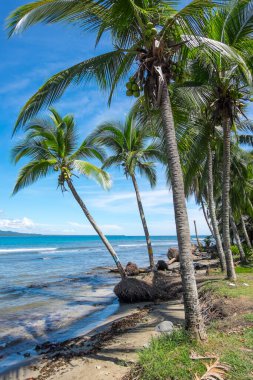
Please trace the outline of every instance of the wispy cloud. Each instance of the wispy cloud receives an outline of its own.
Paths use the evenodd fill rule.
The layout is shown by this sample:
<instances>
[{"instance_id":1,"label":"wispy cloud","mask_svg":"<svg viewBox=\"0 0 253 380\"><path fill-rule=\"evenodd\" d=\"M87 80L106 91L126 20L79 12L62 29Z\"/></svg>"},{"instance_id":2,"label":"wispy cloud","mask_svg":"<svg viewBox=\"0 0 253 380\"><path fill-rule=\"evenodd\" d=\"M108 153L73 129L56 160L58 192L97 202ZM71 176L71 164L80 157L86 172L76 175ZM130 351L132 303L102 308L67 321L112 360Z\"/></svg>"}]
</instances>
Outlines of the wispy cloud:
<instances>
[{"instance_id":1,"label":"wispy cloud","mask_svg":"<svg viewBox=\"0 0 253 380\"><path fill-rule=\"evenodd\" d=\"M35 226L34 222L30 219L26 217L25 217L21 219L0 219L0 228L6 230L6 229L25 230L30 229L35 227Z\"/></svg>"}]
</instances>

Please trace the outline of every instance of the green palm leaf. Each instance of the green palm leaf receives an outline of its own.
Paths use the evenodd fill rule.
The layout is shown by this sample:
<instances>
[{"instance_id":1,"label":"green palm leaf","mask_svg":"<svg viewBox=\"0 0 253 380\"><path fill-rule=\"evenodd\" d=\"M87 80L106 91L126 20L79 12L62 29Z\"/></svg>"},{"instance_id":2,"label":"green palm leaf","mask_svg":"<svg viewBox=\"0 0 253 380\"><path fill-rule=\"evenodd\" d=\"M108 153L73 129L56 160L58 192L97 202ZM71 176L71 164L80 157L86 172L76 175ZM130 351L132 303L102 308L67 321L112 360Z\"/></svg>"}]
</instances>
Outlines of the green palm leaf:
<instances>
[{"instance_id":1,"label":"green palm leaf","mask_svg":"<svg viewBox=\"0 0 253 380\"><path fill-rule=\"evenodd\" d=\"M109 174L100 168L88 162L77 160L76 159L73 163L74 167L80 174L85 175L85 176L94 180L103 187L103 188L108 190L111 186L111 180Z\"/></svg>"}]
</instances>

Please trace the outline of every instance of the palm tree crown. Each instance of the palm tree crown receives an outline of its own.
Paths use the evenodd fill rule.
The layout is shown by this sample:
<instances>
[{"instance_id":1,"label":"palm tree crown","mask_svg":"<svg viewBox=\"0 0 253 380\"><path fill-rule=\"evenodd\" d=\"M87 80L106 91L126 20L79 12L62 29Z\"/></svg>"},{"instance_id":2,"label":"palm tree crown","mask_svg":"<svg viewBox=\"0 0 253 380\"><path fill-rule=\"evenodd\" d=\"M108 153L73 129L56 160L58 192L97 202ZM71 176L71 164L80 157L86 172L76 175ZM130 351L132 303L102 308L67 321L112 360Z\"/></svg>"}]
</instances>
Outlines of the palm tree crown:
<instances>
[{"instance_id":1,"label":"palm tree crown","mask_svg":"<svg viewBox=\"0 0 253 380\"><path fill-rule=\"evenodd\" d=\"M50 118L33 120L26 128L26 136L13 148L12 155L15 164L23 157L28 157L32 160L22 168L20 172L13 192L14 194L23 188L35 182L40 178L46 176L54 171L59 173L58 180L58 184L64 192L65 188L65 181L73 176L75 172L95 180L104 188L109 188L111 184L110 177L107 173L93 164L82 159L88 158L96 158L102 161L105 156L101 147L97 146L88 137L78 146L78 136L76 133L76 128L73 116L69 115L62 118L55 109L51 109L51 113Z\"/></svg>"},{"instance_id":2,"label":"palm tree crown","mask_svg":"<svg viewBox=\"0 0 253 380\"><path fill-rule=\"evenodd\" d=\"M151 187L155 186L156 182L156 174L154 161L160 160L161 162L164 158L160 148L160 142L158 139L150 142L151 136L149 131L141 126L136 124L133 118L130 115L126 120L124 124L120 123L104 123L95 130L92 136L96 136L95 141L99 144L108 147L111 151L110 156L105 159L103 164L103 168L108 168L112 166L120 166L124 169L124 174L128 177L136 174L136 171L145 176L150 183Z\"/></svg>"}]
</instances>

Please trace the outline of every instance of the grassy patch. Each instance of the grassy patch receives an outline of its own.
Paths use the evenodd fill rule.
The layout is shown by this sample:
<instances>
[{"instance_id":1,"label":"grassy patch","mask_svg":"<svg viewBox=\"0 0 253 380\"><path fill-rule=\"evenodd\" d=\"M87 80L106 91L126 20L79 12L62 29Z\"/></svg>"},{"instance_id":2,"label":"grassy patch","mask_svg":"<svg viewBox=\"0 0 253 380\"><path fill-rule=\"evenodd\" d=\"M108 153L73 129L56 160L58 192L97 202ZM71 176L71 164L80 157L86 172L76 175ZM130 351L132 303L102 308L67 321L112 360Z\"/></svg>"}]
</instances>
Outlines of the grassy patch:
<instances>
[{"instance_id":1,"label":"grassy patch","mask_svg":"<svg viewBox=\"0 0 253 380\"><path fill-rule=\"evenodd\" d=\"M164 335L157 339L152 340L150 347L140 352L140 364L143 369L143 373L140 379L147 380L159 380L171 378L177 379L192 380L192 375L196 372L203 372L205 367L201 362L190 360L190 352L197 349L197 345L191 342L190 341L186 333L182 330L178 330L170 336Z\"/></svg>"},{"instance_id":2,"label":"grassy patch","mask_svg":"<svg viewBox=\"0 0 253 380\"><path fill-rule=\"evenodd\" d=\"M217 355L222 363L227 363L231 368L228 377L229 380L248 380L252 379L253 365L253 333L252 329L248 328L243 333L230 335L218 333L217 331L210 331L208 342L203 344L194 343L190 341L186 333L182 329L169 336L162 336L152 341L150 347L140 352L139 357L139 363L142 368L141 380L192 380L195 373L201 376L205 373L204 361L209 364L211 360L193 360L189 358L192 351L202 355L207 355L213 354Z\"/></svg>"},{"instance_id":3,"label":"grassy patch","mask_svg":"<svg viewBox=\"0 0 253 380\"><path fill-rule=\"evenodd\" d=\"M237 274L240 274L249 273L253 274L253 267L250 265L246 266L247 265L243 266L239 266L235 268L237 269L235 269Z\"/></svg>"},{"instance_id":4,"label":"grassy patch","mask_svg":"<svg viewBox=\"0 0 253 380\"><path fill-rule=\"evenodd\" d=\"M236 298L244 296L253 299L253 276L249 274L252 272L245 272L239 274L236 283L234 284L227 280L208 281L202 288L204 290L210 290L218 295L227 297L232 298ZM249 268L238 267L239 268L248 269Z\"/></svg>"},{"instance_id":5,"label":"grassy patch","mask_svg":"<svg viewBox=\"0 0 253 380\"><path fill-rule=\"evenodd\" d=\"M191 360L190 356L192 352L205 356L216 355L219 359L221 363L226 363L231 367L227 379L230 380L251 380L253 376L253 313L242 314L236 315L237 323L235 326L233 319L218 320L210 325L208 332L208 341L203 343L191 342L185 330L179 329L169 336L164 335L152 341L149 347L140 352L138 366L141 370L135 379L144 380L192 380L196 373L200 378L205 372L205 363L210 365L210 360ZM253 303L253 279L252 272L244 271L245 267L240 267L241 271L235 286L231 286L229 281L220 279L208 282L201 288L210 291L218 296L229 298L243 297L242 299Z\"/></svg>"}]
</instances>

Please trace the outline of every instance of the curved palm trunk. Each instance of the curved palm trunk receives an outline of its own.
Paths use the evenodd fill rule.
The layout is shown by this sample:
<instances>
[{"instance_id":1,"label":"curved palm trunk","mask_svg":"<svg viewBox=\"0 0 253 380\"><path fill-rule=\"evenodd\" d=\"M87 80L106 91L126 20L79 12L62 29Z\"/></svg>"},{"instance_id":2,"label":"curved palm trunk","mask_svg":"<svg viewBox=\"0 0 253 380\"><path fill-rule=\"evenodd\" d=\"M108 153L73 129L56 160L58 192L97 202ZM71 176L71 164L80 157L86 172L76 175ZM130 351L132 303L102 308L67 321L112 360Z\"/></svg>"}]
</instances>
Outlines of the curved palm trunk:
<instances>
[{"instance_id":1,"label":"curved palm trunk","mask_svg":"<svg viewBox=\"0 0 253 380\"><path fill-rule=\"evenodd\" d=\"M176 225L178 241L180 260L180 264L182 281L184 300L186 327L190 332L192 336L198 339L206 339L206 335L203 320L201 313L196 282L194 269L191 254L191 243L189 225L185 199L183 176L180 161L176 139L173 116L172 112L170 99L167 86L165 79L162 88L161 110L165 140L166 141L169 167L171 173L171 177Z\"/></svg>"},{"instance_id":2,"label":"curved palm trunk","mask_svg":"<svg viewBox=\"0 0 253 380\"><path fill-rule=\"evenodd\" d=\"M208 167L208 193L209 207L212 224L214 233L214 237L216 242L216 245L220 261L221 268L222 272L226 270L226 261L223 249L222 242L218 226L218 222L216 216L216 210L214 198L213 185L213 156L210 144L208 144L208 158L207 156L208 162L207 161Z\"/></svg>"},{"instance_id":3,"label":"curved palm trunk","mask_svg":"<svg viewBox=\"0 0 253 380\"><path fill-rule=\"evenodd\" d=\"M78 194L74 186L72 181L68 178L67 183L69 188L72 194L77 202L81 208L83 212L95 230L101 239L107 249L111 255L118 269L122 279L126 277L125 271L124 270L120 262L116 253L113 248L92 217L89 212L84 203Z\"/></svg>"},{"instance_id":4,"label":"curved palm trunk","mask_svg":"<svg viewBox=\"0 0 253 380\"><path fill-rule=\"evenodd\" d=\"M200 198L202 210L207 224L212 236L214 237L214 232L212 228L208 219L207 213L205 207L202 197Z\"/></svg>"},{"instance_id":5,"label":"curved palm trunk","mask_svg":"<svg viewBox=\"0 0 253 380\"><path fill-rule=\"evenodd\" d=\"M240 255L240 259L242 263L245 263L246 261L246 256L242 246L240 238L236 224L231 210L230 208L230 219L233 232L234 238L238 247Z\"/></svg>"},{"instance_id":6,"label":"curved palm trunk","mask_svg":"<svg viewBox=\"0 0 253 380\"><path fill-rule=\"evenodd\" d=\"M247 245L251 250L252 246L251 241L250 241L248 233L246 227L243 217L242 215L241 217L241 221L244 234L246 243L247 243Z\"/></svg>"},{"instance_id":7,"label":"curved palm trunk","mask_svg":"<svg viewBox=\"0 0 253 380\"><path fill-rule=\"evenodd\" d=\"M151 269L154 269L154 264L153 251L150 237L148 229L144 212L141 199L139 190L138 185L136 179L134 175L131 176L135 191L136 195L137 202L141 219L145 236L147 244L149 259Z\"/></svg>"},{"instance_id":8,"label":"curved palm trunk","mask_svg":"<svg viewBox=\"0 0 253 380\"><path fill-rule=\"evenodd\" d=\"M232 280L236 280L236 276L234 266L232 254L230 247L230 220L229 215L230 205L230 201L229 197L230 193L230 177L231 159L230 144L231 146L230 137L230 123L228 119L225 119L223 125L223 173L222 196L222 210L223 232L223 242L226 261L227 271L227 275L228 279Z\"/></svg>"}]
</instances>

